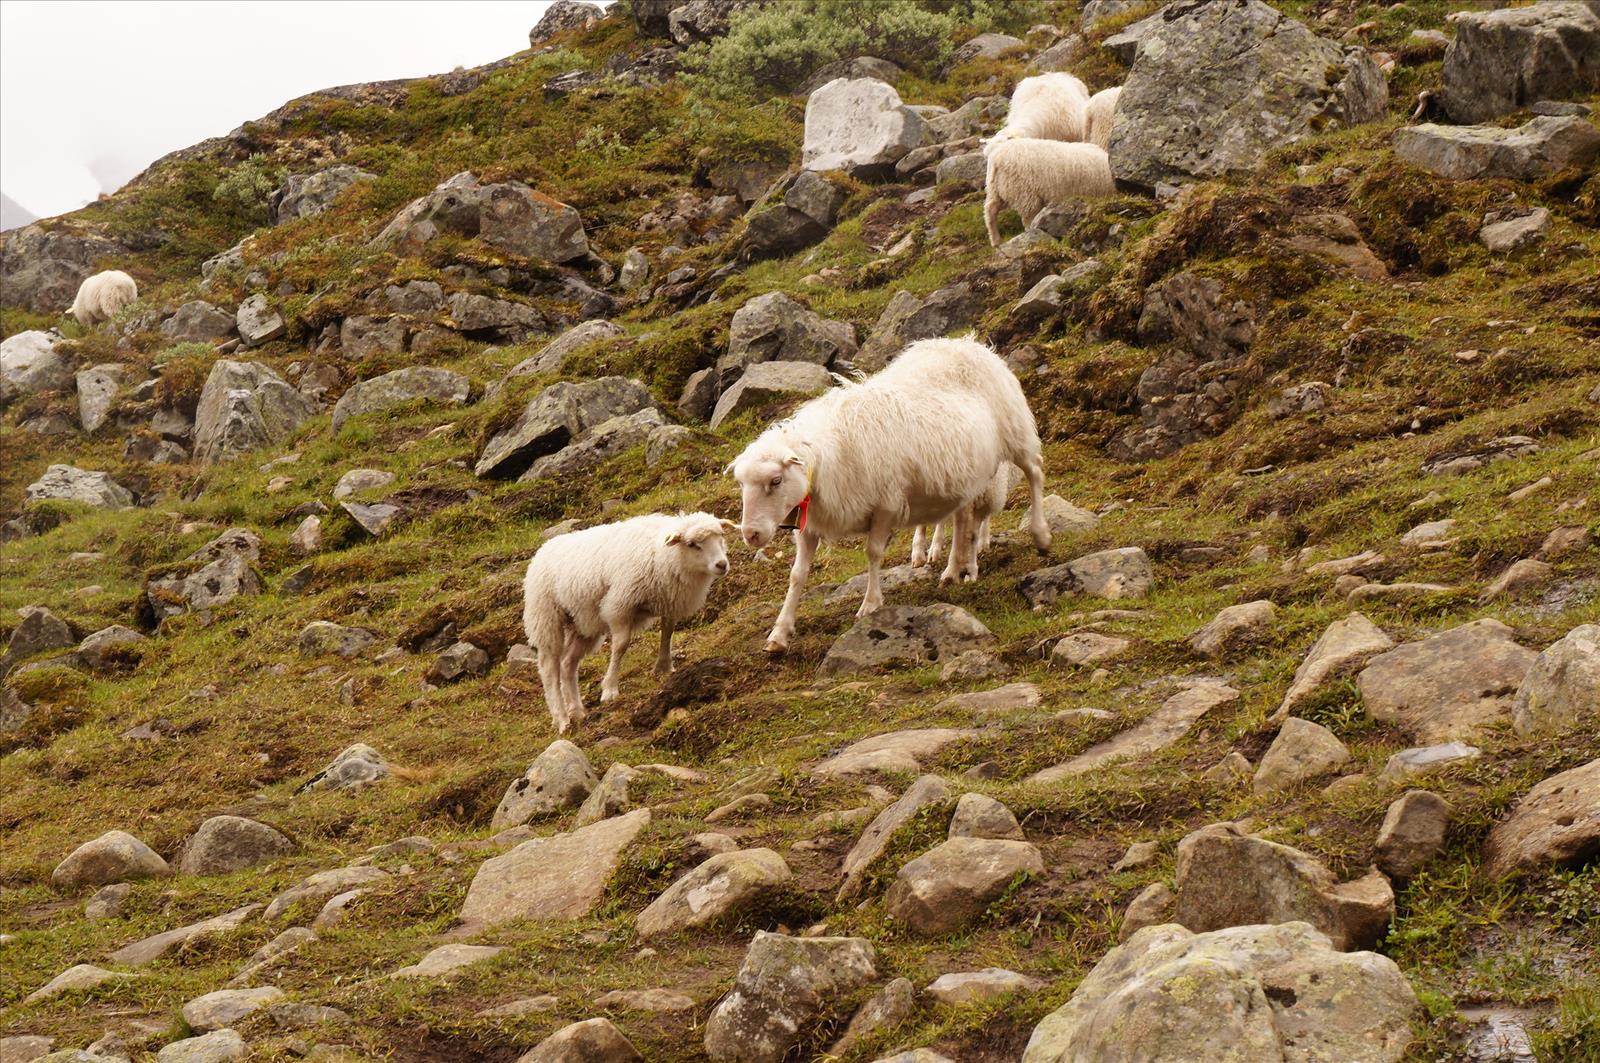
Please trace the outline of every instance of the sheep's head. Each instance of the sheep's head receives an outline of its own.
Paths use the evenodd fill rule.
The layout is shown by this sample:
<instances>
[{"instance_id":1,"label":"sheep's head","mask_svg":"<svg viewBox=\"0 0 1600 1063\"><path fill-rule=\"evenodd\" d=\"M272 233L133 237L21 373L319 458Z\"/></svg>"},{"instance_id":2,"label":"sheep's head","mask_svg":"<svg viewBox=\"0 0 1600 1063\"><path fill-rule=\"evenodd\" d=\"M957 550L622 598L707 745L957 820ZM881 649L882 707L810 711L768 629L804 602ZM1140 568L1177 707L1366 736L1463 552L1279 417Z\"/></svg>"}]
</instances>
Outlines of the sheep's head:
<instances>
[{"instance_id":1,"label":"sheep's head","mask_svg":"<svg viewBox=\"0 0 1600 1063\"><path fill-rule=\"evenodd\" d=\"M765 436L754 441L727 469L741 485L742 511L740 524L745 542L753 548L761 549L771 542L784 518L800 504L810 491L811 473L805 457L786 444Z\"/></svg>"},{"instance_id":2,"label":"sheep's head","mask_svg":"<svg viewBox=\"0 0 1600 1063\"><path fill-rule=\"evenodd\" d=\"M685 571L715 579L727 573L729 566L724 535L729 523L703 512L679 516L664 538L664 546L673 551L676 561Z\"/></svg>"}]
</instances>

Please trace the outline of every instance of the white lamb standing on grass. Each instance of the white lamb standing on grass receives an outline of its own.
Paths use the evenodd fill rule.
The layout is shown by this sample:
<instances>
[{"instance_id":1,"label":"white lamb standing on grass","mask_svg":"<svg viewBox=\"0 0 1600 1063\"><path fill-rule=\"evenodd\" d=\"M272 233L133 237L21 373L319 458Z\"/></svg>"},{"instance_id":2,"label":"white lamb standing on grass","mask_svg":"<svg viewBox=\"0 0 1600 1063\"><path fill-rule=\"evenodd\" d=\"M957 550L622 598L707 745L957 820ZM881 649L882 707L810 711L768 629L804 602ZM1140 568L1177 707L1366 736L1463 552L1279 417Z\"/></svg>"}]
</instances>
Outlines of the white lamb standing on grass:
<instances>
[{"instance_id":1,"label":"white lamb standing on grass","mask_svg":"<svg viewBox=\"0 0 1600 1063\"><path fill-rule=\"evenodd\" d=\"M118 269L94 274L81 283L72 306L65 312L74 316L81 325L88 327L110 319L123 307L137 300L138 294L136 282L129 274Z\"/></svg>"},{"instance_id":2,"label":"white lamb standing on grass","mask_svg":"<svg viewBox=\"0 0 1600 1063\"><path fill-rule=\"evenodd\" d=\"M1085 111L1084 134L1080 139L1097 146L1104 150L1108 149L1116 106L1122 90L1121 86L1101 90L1089 98Z\"/></svg>"},{"instance_id":3,"label":"white lamb standing on grass","mask_svg":"<svg viewBox=\"0 0 1600 1063\"><path fill-rule=\"evenodd\" d=\"M772 653L786 650L812 560L821 541L861 535L866 537L869 579L858 617L881 608L880 565L895 530L954 517L953 546L941 582L976 578L974 501L985 495L1003 461L1018 465L1028 478L1033 501L1030 529L1037 548L1047 551L1052 537L1042 514L1043 462L1035 420L1015 375L992 350L969 337L914 342L880 372L860 383L847 383L803 404L792 417L767 429L728 467L743 489L741 528L745 541L758 550L771 542L786 514L797 510L797 547L786 598L765 647Z\"/></svg>"},{"instance_id":4,"label":"white lamb standing on grass","mask_svg":"<svg viewBox=\"0 0 1600 1063\"><path fill-rule=\"evenodd\" d=\"M653 618L661 621L661 641L655 670L660 675L672 671L671 639L676 625L702 610L713 582L729 570L724 533L729 524L705 512L675 515L653 514L564 534L544 544L529 562L524 584L524 625L529 644L535 649L545 697L557 733L563 733L586 714L579 689L578 665L605 637L610 639L610 660L601 688L602 703L618 697L622 659L631 641Z\"/></svg>"},{"instance_id":5,"label":"white lamb standing on grass","mask_svg":"<svg viewBox=\"0 0 1600 1063\"><path fill-rule=\"evenodd\" d=\"M1016 210L1026 229L1044 208L1072 198L1097 198L1113 195L1116 190L1106 150L1094 144L1040 139L993 139L985 145L987 172L985 224L992 247L1001 244L998 221L1001 211L1008 206Z\"/></svg>"},{"instance_id":6,"label":"white lamb standing on grass","mask_svg":"<svg viewBox=\"0 0 1600 1063\"><path fill-rule=\"evenodd\" d=\"M972 502L972 515L976 523L974 549L975 555L980 556L987 550L990 543L992 518L1004 510L1008 496L1020 475L1020 470L1009 462L999 468L984 494ZM915 568L937 562L942 550L942 536L947 522L932 524L930 535L928 525L917 525L914 531L910 564Z\"/></svg>"},{"instance_id":7,"label":"white lamb standing on grass","mask_svg":"<svg viewBox=\"0 0 1600 1063\"><path fill-rule=\"evenodd\" d=\"M1053 72L1021 79L1013 90L1005 124L991 140L998 141L1009 139L1041 139L1067 141L1085 141L1085 124L1090 95L1084 82L1069 73Z\"/></svg>"}]
</instances>

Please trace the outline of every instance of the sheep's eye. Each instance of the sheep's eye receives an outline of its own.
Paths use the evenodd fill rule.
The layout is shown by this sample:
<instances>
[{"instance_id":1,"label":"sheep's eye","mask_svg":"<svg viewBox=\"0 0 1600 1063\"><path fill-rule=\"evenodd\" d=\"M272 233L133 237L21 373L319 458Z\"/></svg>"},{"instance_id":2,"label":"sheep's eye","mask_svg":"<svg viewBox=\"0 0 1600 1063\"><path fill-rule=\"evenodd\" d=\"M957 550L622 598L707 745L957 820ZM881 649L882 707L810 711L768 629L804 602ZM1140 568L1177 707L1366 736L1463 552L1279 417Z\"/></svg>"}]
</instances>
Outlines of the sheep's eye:
<instances>
[{"instance_id":1,"label":"sheep's eye","mask_svg":"<svg viewBox=\"0 0 1600 1063\"><path fill-rule=\"evenodd\" d=\"M783 481L783 477L780 473L780 475L773 477L770 483L770 487L775 488L781 485Z\"/></svg>"},{"instance_id":2,"label":"sheep's eye","mask_svg":"<svg viewBox=\"0 0 1600 1063\"><path fill-rule=\"evenodd\" d=\"M701 548L701 544L698 542L689 542L686 544L690 549L699 551Z\"/></svg>"}]
</instances>

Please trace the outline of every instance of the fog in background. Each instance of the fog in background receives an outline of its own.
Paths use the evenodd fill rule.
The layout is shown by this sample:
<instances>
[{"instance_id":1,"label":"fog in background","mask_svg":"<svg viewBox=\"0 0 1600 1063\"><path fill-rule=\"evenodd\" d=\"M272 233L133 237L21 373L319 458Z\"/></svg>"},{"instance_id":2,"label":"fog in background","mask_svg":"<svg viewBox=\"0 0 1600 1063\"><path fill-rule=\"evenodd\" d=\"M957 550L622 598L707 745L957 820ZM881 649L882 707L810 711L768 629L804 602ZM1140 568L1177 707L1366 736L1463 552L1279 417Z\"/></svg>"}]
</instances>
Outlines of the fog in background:
<instances>
[{"instance_id":1,"label":"fog in background","mask_svg":"<svg viewBox=\"0 0 1600 1063\"><path fill-rule=\"evenodd\" d=\"M486 63L528 48L527 35L552 0L349 0L204 3L162 2L61 2L57 0L3 0L0 4L0 184L1 228L74 210L117 188L164 154L227 132L311 91L343 84L430 75Z\"/></svg>"}]
</instances>

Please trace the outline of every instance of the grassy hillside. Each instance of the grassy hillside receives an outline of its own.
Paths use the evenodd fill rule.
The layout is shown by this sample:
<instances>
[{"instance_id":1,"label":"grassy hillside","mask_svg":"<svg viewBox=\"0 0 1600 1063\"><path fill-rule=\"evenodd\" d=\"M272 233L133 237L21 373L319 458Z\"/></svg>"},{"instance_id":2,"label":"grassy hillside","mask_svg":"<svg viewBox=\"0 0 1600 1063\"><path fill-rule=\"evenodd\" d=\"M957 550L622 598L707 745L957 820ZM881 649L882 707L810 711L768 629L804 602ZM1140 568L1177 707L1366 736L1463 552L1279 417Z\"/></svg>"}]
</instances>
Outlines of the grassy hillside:
<instances>
[{"instance_id":1,"label":"grassy hillside","mask_svg":"<svg viewBox=\"0 0 1600 1063\"><path fill-rule=\"evenodd\" d=\"M141 968L138 979L23 1006L48 979L148 935L271 897L316 871L425 835L437 848L378 856L394 875L280 967L274 982L295 1000L340 1007L353 1023L301 1033L248 1019L253 1060L294 1059L310 1042L338 1042L363 1059L512 1060L615 988L671 987L697 1005L688 1013L608 1012L651 1061L701 1059L704 1023L758 928L862 935L874 941L883 980L996 966L1029 973L1048 989L960 1009L922 1001L905 1023L837 1058L873 1061L893 1049L931 1045L964 1063L1017 1059L1034 1023L1062 1003L1114 942L1128 902L1173 872L1173 846L1188 832L1222 819L1315 854L1343 879L1366 872L1385 807L1399 794L1377 774L1392 753L1416 743L1372 720L1352 682L1302 710L1350 747L1360 782L1262 796L1202 774L1232 750L1258 761L1277 728L1270 717L1305 651L1350 606L1304 559L1380 550L1382 580L1443 584L1447 590L1359 608L1399 642L1481 617L1511 624L1523 646L1544 648L1578 624L1600 622L1600 551L1571 552L1543 588L1481 603L1479 593L1562 525L1595 528L1600 505L1600 179L1446 182L1395 158L1389 140L1440 63L1406 44L1453 4L1278 5L1331 35L1371 22L1363 40L1397 56L1385 121L1323 134L1276 152L1256 175L1202 183L1170 203L1120 195L1091 205L1064 238L1009 261L988 248L980 192L950 185L908 205L912 186L841 179L842 221L819 245L790 256L711 274L734 259L744 223L660 260L685 239L639 223L671 196L706 196L713 164L769 162L776 175L798 160L805 98L722 94L691 78L546 100L543 85L661 43L640 37L627 17L517 55L471 89L420 80L377 99L308 97L195 156L164 161L117 195L47 225L103 231L134 248L142 301L109 327L67 325L80 366L119 361L192 404L215 356L208 345L174 347L139 314L201 297L230 308L261 286L290 323L287 335L247 355L286 373L291 363L337 361L344 385L410 363L466 374L478 395L551 338L497 346L454 337L432 354L377 355L357 362L307 354L327 324L407 279L527 301L553 318L577 308L556 294L495 285L496 266L537 278L542 268L464 238L401 257L367 243L402 206L463 169L485 181L520 180L579 209L595 253L613 267L627 250L695 271L695 295L620 296L621 344L595 345L557 372L517 380L459 409L419 403L353 421L334 434L325 412L284 443L225 465L144 465L111 433L46 437L21 428L76 399L62 393L27 398L0 414L0 519L21 513L23 493L49 463L105 470L153 500L124 512L74 512L47 531L0 548L0 634L43 604L82 633L138 624L145 583L230 527L262 537L261 592L153 629L117 675L61 667L11 677L37 715L20 731L0 736L0 1034L40 1033L79 1047L112 1030L151 1052L183 1032L177 1009L222 985L288 922L251 921ZM982 296L976 334L1012 356L1032 348L1039 369L1022 375L1046 445L1048 490L1103 516L1094 532L1057 536L1052 564L1107 547L1142 546L1156 567L1152 594L1136 603L1070 598L1037 612L1016 592L1041 560L1017 532L1023 502L1001 517L977 584L940 588L930 579L888 593L891 605L945 602L967 608L995 633L1004 678L945 682L938 663L848 680L818 677L857 603L810 594L781 659L759 652L787 583L789 545L754 557L731 546L732 571L677 640L686 679L674 700L650 673L653 638L630 652L620 700L569 734L601 772L612 762L695 769L698 783L645 774L629 794L654 812L595 915L571 922L516 922L470 939L506 948L451 980L385 981L445 939L492 832L499 796L553 737L535 673L508 673L506 649L520 640L520 573L545 529L577 517L586 523L667 509L738 516L736 487L721 469L779 410L746 414L647 465L640 446L590 475L532 485L479 480L470 468L483 442L548 384L612 374L636 377L669 409L692 371L715 364L734 312L752 296L781 290L866 335L895 293L969 282ZM1480 873L1488 827L1539 779L1600 757L1600 730L1534 741L1496 727L1479 744L1484 757L1426 782L1454 809L1447 852L1397 892L1397 918L1379 950L1396 960L1422 997L1408 1059L1457 1059L1458 1010L1492 1004L1529 1008L1543 1059L1600 1059L1600 869L1595 863L1495 880ZM894 840L859 904L835 904L839 863L860 823L827 823L820 814L878 804L867 783L900 793L910 776L822 780L809 767L852 741L903 727L978 728L922 768L1005 802L1044 855L1048 873L1017 885L973 929L921 939L887 917L881 899L896 869L943 837L944 820L929 812ZM1138 344L1136 326L1145 287L1184 268L1217 280L1256 315L1235 414L1216 434L1144 463L1116 460L1106 448L1139 421L1137 381L1159 352ZM228 875L139 881L115 918L85 919L80 898L50 885L50 870L81 841L127 829L169 859L205 817L228 811L275 825L299 850L288 859ZM692 863L688 838L707 829L783 854L795 878L769 905L737 923L640 947L634 915ZM1044 788L1024 781L1146 715L1186 677L1221 676L1242 693L1169 751ZM308 584L297 593L283 582L305 564L289 545L299 508L355 467L385 469L406 514L388 534L371 539L334 506ZM377 175L313 217L264 228L265 194L287 173L348 161ZM898 84L904 99L953 106L1016 81L1022 56L958 65L943 75L932 58ZM1366 281L1295 248L1298 219L1313 212L1349 217L1392 276ZM1223 606L1267 598L1279 607L1270 634L1221 662L1197 658L1186 640ZM435 688L422 680L434 654L410 651L449 622L495 661L489 677ZM1476 238L1481 216L1509 198L1552 214L1541 243L1493 256ZM295 791L356 741L379 749L400 770L357 793ZM303 656L296 634L313 619L371 628L397 655ZM1030 326L1011 311L1035 278L1096 258L1100 265L1068 293L1066 311ZM1086 628L1131 640L1103 669L1051 667L1041 641ZM1427 475L1424 463L1511 434L1533 436L1539 450L1457 476ZM1042 704L991 718L944 704L954 693L1028 681ZM1334 384L1331 404L1317 413L1273 417L1269 401L1302 381ZM1044 3L960 23L1077 25L1076 4ZM826 547L813 586L841 583L865 567L856 543ZM199 264L247 236L246 267L201 288ZM734 796L759 790L774 804L755 816L708 826L705 816ZM1455 517L1454 539L1441 550L1401 543L1421 520ZM552 994L553 1010L496 1020L476 1012L512 999ZM812 1030L795 1058L824 1058L850 1007ZM1126 75L1091 43L1082 76L1102 88ZM1109 868L1132 842L1157 841L1156 862L1128 872ZM3 308L5 335L58 321L14 306ZM160 719L172 735L129 741L126 730ZM595 698L602 658L584 666L587 697ZM1086 720L1071 710L1110 709L1120 720ZM570 815L534 824L542 834L570 827Z\"/></svg>"}]
</instances>

